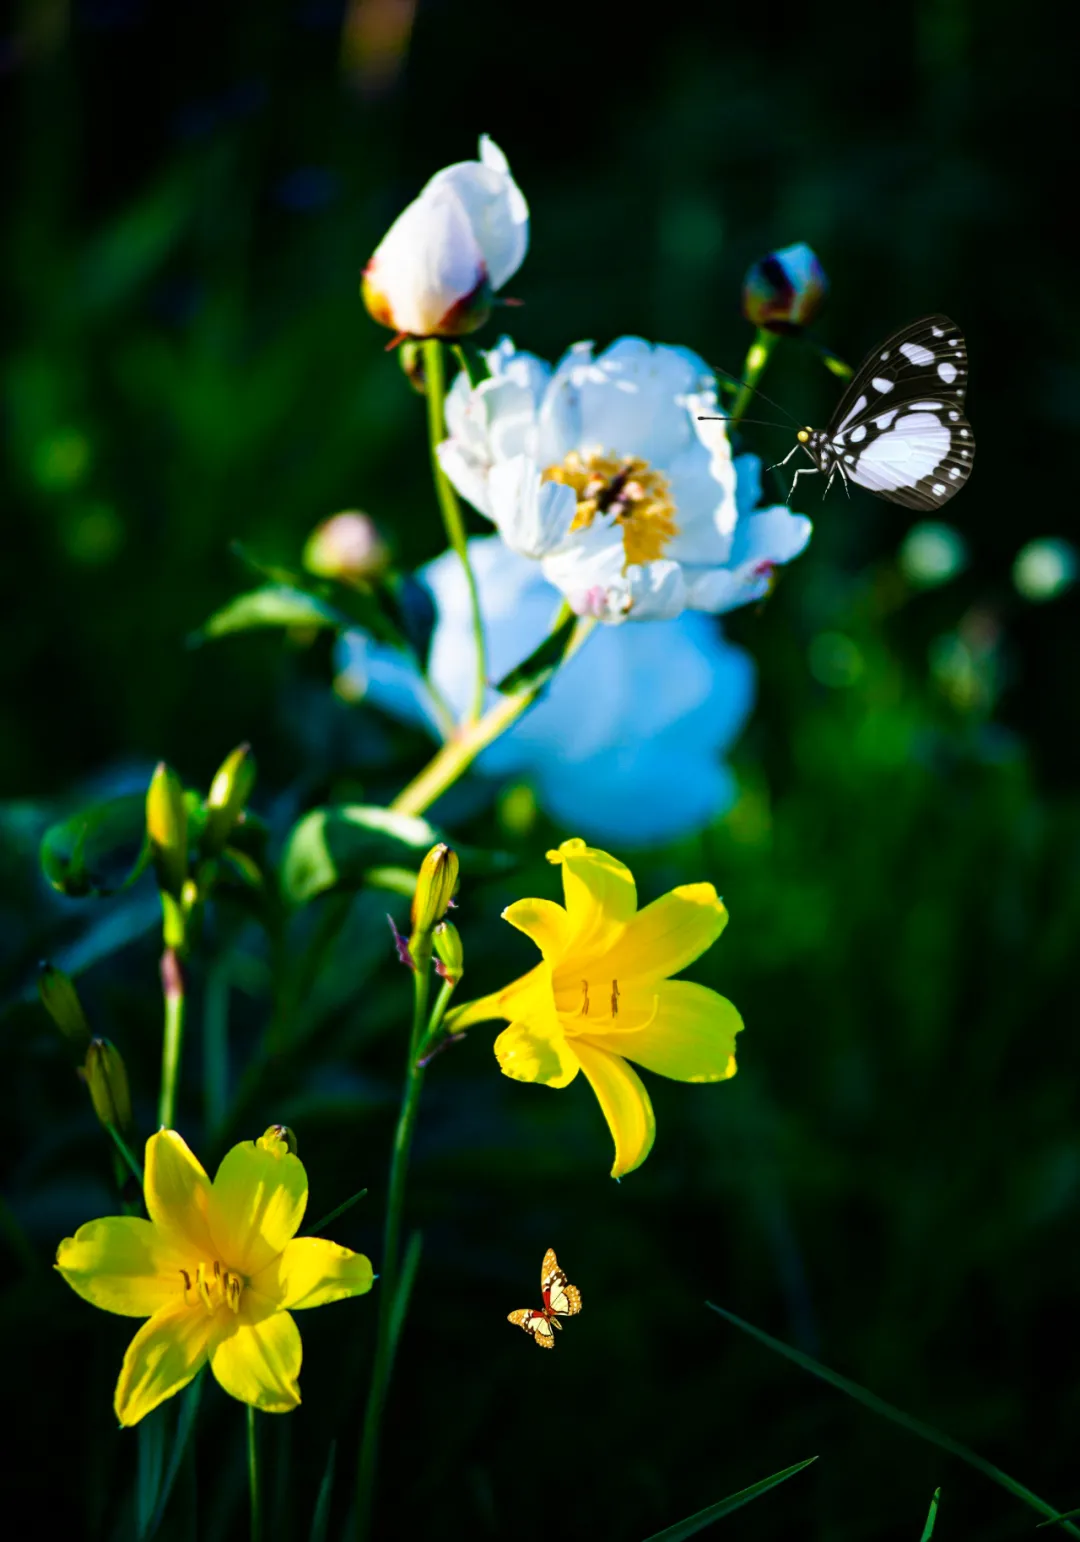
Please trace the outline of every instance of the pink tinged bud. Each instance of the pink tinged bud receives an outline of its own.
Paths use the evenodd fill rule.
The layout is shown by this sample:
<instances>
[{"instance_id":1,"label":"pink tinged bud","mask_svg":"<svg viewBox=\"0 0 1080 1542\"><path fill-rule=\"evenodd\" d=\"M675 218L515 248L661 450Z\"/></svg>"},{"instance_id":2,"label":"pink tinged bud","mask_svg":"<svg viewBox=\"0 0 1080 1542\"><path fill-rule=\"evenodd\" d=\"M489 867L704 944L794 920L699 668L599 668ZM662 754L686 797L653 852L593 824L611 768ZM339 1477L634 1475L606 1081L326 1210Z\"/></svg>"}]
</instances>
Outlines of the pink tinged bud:
<instances>
[{"instance_id":1,"label":"pink tinged bud","mask_svg":"<svg viewBox=\"0 0 1080 1542\"><path fill-rule=\"evenodd\" d=\"M520 265L528 244L528 208L511 176L503 153L486 137L481 140L481 160L453 165L438 173L393 224L367 265L360 290L371 317L401 337L459 337L475 330L489 318L495 293Z\"/></svg>"},{"instance_id":2,"label":"pink tinged bud","mask_svg":"<svg viewBox=\"0 0 1080 1542\"><path fill-rule=\"evenodd\" d=\"M303 554L303 562L308 571L318 576L348 582L377 578L389 564L390 554L373 520L361 511L346 511L335 515L318 525L308 538Z\"/></svg>"},{"instance_id":3,"label":"pink tinged bud","mask_svg":"<svg viewBox=\"0 0 1080 1542\"><path fill-rule=\"evenodd\" d=\"M460 935L452 922L443 920L435 929L433 938L436 957L435 968L440 977L452 985L457 985L463 974L463 947Z\"/></svg>"},{"instance_id":4,"label":"pink tinged bud","mask_svg":"<svg viewBox=\"0 0 1080 1542\"><path fill-rule=\"evenodd\" d=\"M760 327L779 333L797 332L811 323L821 309L828 291L828 280L815 252L803 242L770 254L753 265L745 277L743 289L743 311L748 320Z\"/></svg>"}]
</instances>

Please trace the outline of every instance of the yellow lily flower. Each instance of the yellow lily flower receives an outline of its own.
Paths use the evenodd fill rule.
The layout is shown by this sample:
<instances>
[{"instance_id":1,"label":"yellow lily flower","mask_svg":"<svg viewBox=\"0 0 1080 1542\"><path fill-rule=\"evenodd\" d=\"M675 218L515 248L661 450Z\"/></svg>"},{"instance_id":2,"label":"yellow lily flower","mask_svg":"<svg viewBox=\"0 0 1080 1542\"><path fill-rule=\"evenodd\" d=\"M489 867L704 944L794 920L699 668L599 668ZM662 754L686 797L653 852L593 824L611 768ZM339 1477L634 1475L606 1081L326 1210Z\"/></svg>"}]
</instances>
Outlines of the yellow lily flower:
<instances>
[{"instance_id":1,"label":"yellow lily flower","mask_svg":"<svg viewBox=\"0 0 1080 1542\"><path fill-rule=\"evenodd\" d=\"M571 838L546 856L562 867L565 907L546 899L522 899L503 910L503 917L537 943L543 962L504 989L450 1013L446 1027L455 1032L477 1022L499 1017L510 1022L493 1046L504 1075L523 1081L564 1088L583 1070L595 1093L615 1141L614 1178L635 1170L645 1159L654 1143L655 1121L649 1095L629 1060L667 1077L688 1082L716 1082L735 1075L735 1036L744 1025L731 1002L707 987L671 978L707 950L724 930L728 914L711 883L680 886L638 912L635 880L627 867L610 855Z\"/></svg>"},{"instance_id":2,"label":"yellow lily flower","mask_svg":"<svg viewBox=\"0 0 1080 1542\"><path fill-rule=\"evenodd\" d=\"M301 1337L290 1312L368 1292L374 1279L369 1259L324 1239L296 1236L308 1200L307 1175L279 1127L272 1127L259 1141L238 1143L223 1158L213 1182L178 1133L164 1128L146 1142L144 1196L150 1219L111 1217L89 1222L59 1245L56 1267L76 1293L97 1307L122 1315L148 1318L127 1348L113 1402L120 1424L131 1426L189 1383L208 1359L217 1382L232 1396L265 1412L287 1412L299 1404L298 1376L302 1357Z\"/></svg>"}]
</instances>

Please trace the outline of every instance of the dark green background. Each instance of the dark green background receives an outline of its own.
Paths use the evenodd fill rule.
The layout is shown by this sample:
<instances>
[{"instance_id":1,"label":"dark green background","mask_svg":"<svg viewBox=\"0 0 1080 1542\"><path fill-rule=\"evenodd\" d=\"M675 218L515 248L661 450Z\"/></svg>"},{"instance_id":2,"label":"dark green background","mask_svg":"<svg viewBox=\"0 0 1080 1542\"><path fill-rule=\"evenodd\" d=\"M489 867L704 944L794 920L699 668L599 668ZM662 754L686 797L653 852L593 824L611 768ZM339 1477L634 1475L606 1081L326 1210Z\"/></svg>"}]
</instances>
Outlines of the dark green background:
<instances>
[{"instance_id":1,"label":"dark green background","mask_svg":"<svg viewBox=\"0 0 1080 1542\"><path fill-rule=\"evenodd\" d=\"M141 786L161 756L200 788L232 745L250 738L261 766L254 804L280 835L303 808L336 796L388 799L423 761L424 744L330 695L328 653L267 635L188 650L189 632L248 580L228 543L293 562L311 525L337 508L362 506L381 522L405 567L442 545L424 454L422 409L356 298L359 270L390 221L438 166L473 155L480 130L499 141L533 209L532 247L512 286L514 339L550 359L575 340L641 332L737 370L750 335L737 306L743 270L770 247L809 240L834 283L818 337L853 361L894 326L933 309L954 315L969 341L979 465L953 516L971 547L970 570L943 590L914 593L895 565L907 515L868 497L802 495L817 534L768 604L727 624L760 661L759 708L736 757L745 797L712 832L633 863L645 900L682 881L714 879L732 912L728 933L693 975L729 993L746 1018L737 1080L712 1089L651 1081L659 1138L644 1169L612 1185L608 1133L584 1085L557 1094L500 1078L484 1027L433 1065L421 1117L410 1208L425 1254L388 1413L379 1536L637 1539L791 1462L820 1453L813 1470L721 1525L743 1538L917 1539L934 1485L943 1484L940 1538L1020 1538L1036 1518L971 1472L819 1386L704 1310L710 1296L967 1442L1062 1508L1076 1503L1080 1173L1074 951L1080 917L1076 594L1035 608L1010 587L1012 557L1032 535L1078 537L1073 462L1080 408L1074 238L1074 68L1061 5L935 0L923 4L673 8L424 3L397 80L372 96L341 68L341 6L317 1L183 9L104 0L71 8L25 4L4 22L0 103L4 212L0 714L3 1192L14 1219L0 1238L8 1413L5 1496L82 1537L127 1539L137 1437L113 1430L111 1389L132 1324L91 1312L48 1270L58 1238L116 1206L109 1155L62 1045L32 997L33 965L92 939L101 957L79 982L94 1023L127 1057L143 1135L152 1129L160 1030L153 887L81 906L54 897L37 874L36 845L47 822L100 792ZM179 1126L206 1161L279 1118L297 1127L317 1216L363 1184L372 1192L332 1233L378 1258L385 1168L408 1008L408 982L388 958L384 895L360 896L285 1051L218 1139L203 1132L199 1035L208 965L235 969L231 1025L237 1078L268 1017L258 939L224 911L210 917L194 995ZM374 1298L306 1315L302 1410L270 1425L273 1538L305 1537L330 1438L339 1438L334 1536L344 1520L374 1316ZM497 811L464 797L439 812L462 839L517 849L521 868L498 883L465 880L460 899L470 996L530 963L529 946L496 919L511 897L558 892L543 849L572 831L503 829ZM196 1452L162 1536L243 1535L242 1412L208 1387ZM533 1301L542 1251L552 1243L584 1293L585 1312L543 1358L504 1323L507 1310ZM838 389L807 349L785 344L765 383L801 420L822 421ZM862 668L847 687L821 681L822 633L850 638ZM968 647L973 680L965 695L927 662L942 635ZM751 428L749 446L777 460L790 437Z\"/></svg>"}]
</instances>

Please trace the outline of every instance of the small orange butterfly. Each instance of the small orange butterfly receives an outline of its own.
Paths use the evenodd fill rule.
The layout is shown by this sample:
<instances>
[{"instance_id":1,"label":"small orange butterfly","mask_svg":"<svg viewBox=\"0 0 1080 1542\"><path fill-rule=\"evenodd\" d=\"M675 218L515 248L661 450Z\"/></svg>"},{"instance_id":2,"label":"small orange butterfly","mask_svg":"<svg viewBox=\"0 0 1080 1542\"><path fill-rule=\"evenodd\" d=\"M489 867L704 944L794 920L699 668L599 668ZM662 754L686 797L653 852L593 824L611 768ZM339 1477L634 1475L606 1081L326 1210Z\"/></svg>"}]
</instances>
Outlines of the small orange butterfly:
<instances>
[{"instance_id":1,"label":"small orange butterfly","mask_svg":"<svg viewBox=\"0 0 1080 1542\"><path fill-rule=\"evenodd\" d=\"M577 1287L569 1283L567 1276L558 1263L554 1249L548 1248L542 1263L541 1290L544 1304L540 1310L518 1309L508 1314L508 1320L530 1334L540 1347L552 1348L555 1340L554 1329L562 1329L557 1317L576 1315L582 1308L581 1294Z\"/></svg>"}]
</instances>

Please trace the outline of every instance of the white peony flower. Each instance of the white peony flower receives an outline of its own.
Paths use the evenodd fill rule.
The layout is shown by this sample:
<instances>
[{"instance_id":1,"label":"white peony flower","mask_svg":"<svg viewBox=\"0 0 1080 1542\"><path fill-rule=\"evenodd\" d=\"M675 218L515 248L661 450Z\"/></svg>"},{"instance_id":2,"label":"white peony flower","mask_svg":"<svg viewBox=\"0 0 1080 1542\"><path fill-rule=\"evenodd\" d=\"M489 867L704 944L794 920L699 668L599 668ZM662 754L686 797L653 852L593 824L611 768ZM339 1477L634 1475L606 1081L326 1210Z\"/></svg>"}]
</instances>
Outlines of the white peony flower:
<instances>
[{"instance_id":1,"label":"white peony flower","mask_svg":"<svg viewBox=\"0 0 1080 1542\"><path fill-rule=\"evenodd\" d=\"M460 375L447 398L448 439L438 449L442 466L460 493L495 524L510 549L540 562L545 576L565 595L575 612L608 621L673 618L687 608L718 613L761 599L769 590L773 568L799 555L810 537L811 522L782 506L754 509L760 495L758 463L752 456L733 460L725 423L699 419L718 410L715 380L704 361L689 350L624 337L594 358L591 343L576 344L555 368L504 340L486 357L491 376L474 388Z\"/></svg>"},{"instance_id":2,"label":"white peony flower","mask_svg":"<svg viewBox=\"0 0 1080 1542\"><path fill-rule=\"evenodd\" d=\"M565 829L625 846L664 842L698 829L727 810L736 796L735 780L722 758L744 726L754 700L754 664L746 652L726 641L708 616L688 614L657 627L597 629L575 656L561 667L537 704L478 757L476 771L491 778L528 778L543 809ZM508 672L544 640L560 598L534 562L510 552L497 536L470 540L468 552L479 590L492 679ZM436 601L437 619L429 657L429 675L442 700L460 715L470 700L475 673L475 644L464 574L456 555L447 551L419 574ZM338 645L343 694L366 699L397 717L438 732L439 711L422 676L406 654L351 632Z\"/></svg>"},{"instance_id":3,"label":"white peony flower","mask_svg":"<svg viewBox=\"0 0 1080 1542\"><path fill-rule=\"evenodd\" d=\"M374 319L400 335L456 337L472 331L488 318L493 296L522 264L528 245L529 219L527 202L511 176L505 155L488 136L480 137L480 161L459 162L438 172L393 224L366 267L362 284L363 299Z\"/></svg>"}]
</instances>

